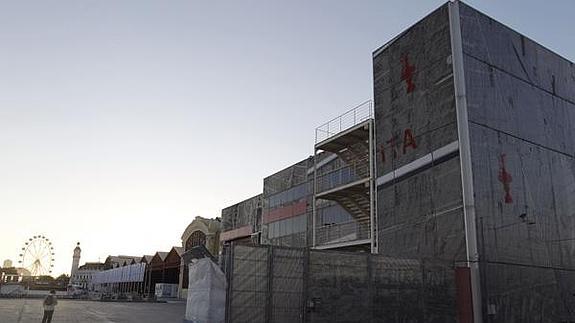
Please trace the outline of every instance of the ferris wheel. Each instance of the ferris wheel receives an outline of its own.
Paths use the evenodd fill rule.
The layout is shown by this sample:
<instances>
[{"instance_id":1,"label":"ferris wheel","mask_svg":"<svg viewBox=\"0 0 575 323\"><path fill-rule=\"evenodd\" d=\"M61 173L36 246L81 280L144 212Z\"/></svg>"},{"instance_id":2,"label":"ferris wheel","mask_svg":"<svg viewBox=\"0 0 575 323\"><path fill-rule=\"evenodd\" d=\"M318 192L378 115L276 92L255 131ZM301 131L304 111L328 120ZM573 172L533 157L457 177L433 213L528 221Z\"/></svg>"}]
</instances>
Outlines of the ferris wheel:
<instances>
[{"instance_id":1,"label":"ferris wheel","mask_svg":"<svg viewBox=\"0 0 575 323\"><path fill-rule=\"evenodd\" d=\"M52 271L54 264L54 249L50 240L44 236L38 235L27 240L21 250L20 258L19 262L21 267L28 270L32 276L36 276L49 275Z\"/></svg>"}]
</instances>

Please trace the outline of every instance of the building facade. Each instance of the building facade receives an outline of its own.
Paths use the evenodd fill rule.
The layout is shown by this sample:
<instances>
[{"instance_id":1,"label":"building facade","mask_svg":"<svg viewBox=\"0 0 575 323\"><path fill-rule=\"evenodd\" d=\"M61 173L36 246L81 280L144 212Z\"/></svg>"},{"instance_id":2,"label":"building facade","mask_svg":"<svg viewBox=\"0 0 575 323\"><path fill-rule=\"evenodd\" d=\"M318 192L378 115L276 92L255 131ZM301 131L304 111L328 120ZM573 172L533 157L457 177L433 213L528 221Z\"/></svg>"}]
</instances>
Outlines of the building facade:
<instances>
[{"instance_id":1,"label":"building facade","mask_svg":"<svg viewBox=\"0 0 575 323\"><path fill-rule=\"evenodd\" d=\"M180 298L187 298L188 282L188 267L184 259L183 254L195 246L202 245L214 256L218 256L220 252L220 235L222 227L222 223L220 218L210 219L197 216L187 227L181 237L182 247L178 248L180 259L180 267L178 285L178 294Z\"/></svg>"},{"instance_id":2,"label":"building facade","mask_svg":"<svg viewBox=\"0 0 575 323\"><path fill-rule=\"evenodd\" d=\"M574 64L459 1L443 6L374 53L374 90L377 154L377 189L378 253L389 256L441 259L450 259L468 270L474 321L512 322L571 321L575 298L567 296L575 284L572 235L575 230L575 219L572 211L575 201L575 70ZM536 304L527 309L517 304Z\"/></svg>"},{"instance_id":3,"label":"building facade","mask_svg":"<svg viewBox=\"0 0 575 323\"><path fill-rule=\"evenodd\" d=\"M423 264L433 260L448 263L455 272L458 320L466 322L565 322L574 320L575 258L575 113L575 65L533 41L459 1L442 6L373 53L374 100L366 114L360 106L316 129L315 155L264 179L262 216L241 224L254 229L235 231L243 227L225 226L223 235L246 236L260 231L262 244L323 249L354 250L378 254L389 259L404 259ZM234 222L234 212L221 211L224 224ZM415 312L422 309L415 303L409 310Z\"/></svg>"},{"instance_id":4,"label":"building facade","mask_svg":"<svg viewBox=\"0 0 575 323\"><path fill-rule=\"evenodd\" d=\"M222 210L222 231L220 235L220 242L224 245L231 242L240 243L260 243L260 237L262 218L262 195L259 194Z\"/></svg>"},{"instance_id":5,"label":"building facade","mask_svg":"<svg viewBox=\"0 0 575 323\"><path fill-rule=\"evenodd\" d=\"M70 284L75 287L80 288L84 290L89 290L93 291L94 287L92 283L94 276L101 271L105 270L105 264L98 262L88 262L83 265L79 267L76 271L73 276L70 277Z\"/></svg>"},{"instance_id":6,"label":"building facade","mask_svg":"<svg viewBox=\"0 0 575 323\"><path fill-rule=\"evenodd\" d=\"M133 264L138 263L142 260L142 257L138 256L125 256L127 255L111 256L111 255L106 258L104 263L105 265L105 269L110 269L124 266Z\"/></svg>"}]
</instances>

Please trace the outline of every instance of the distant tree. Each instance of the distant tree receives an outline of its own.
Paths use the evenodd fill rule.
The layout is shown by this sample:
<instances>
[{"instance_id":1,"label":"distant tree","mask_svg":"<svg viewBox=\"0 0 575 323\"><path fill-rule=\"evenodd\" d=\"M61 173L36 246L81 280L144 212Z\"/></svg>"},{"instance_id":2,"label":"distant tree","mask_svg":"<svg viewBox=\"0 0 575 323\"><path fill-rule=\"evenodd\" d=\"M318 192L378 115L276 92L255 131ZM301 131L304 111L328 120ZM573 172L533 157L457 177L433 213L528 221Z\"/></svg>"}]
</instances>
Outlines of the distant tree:
<instances>
[{"instance_id":1,"label":"distant tree","mask_svg":"<svg viewBox=\"0 0 575 323\"><path fill-rule=\"evenodd\" d=\"M51 276L47 275L43 275L41 276L37 276L36 279L37 282L42 282L49 283L54 281L54 278Z\"/></svg>"},{"instance_id":2,"label":"distant tree","mask_svg":"<svg viewBox=\"0 0 575 323\"><path fill-rule=\"evenodd\" d=\"M62 274L55 279L57 284L61 286L65 286L68 285L70 278L71 277L65 274Z\"/></svg>"},{"instance_id":3,"label":"distant tree","mask_svg":"<svg viewBox=\"0 0 575 323\"><path fill-rule=\"evenodd\" d=\"M62 280L69 280L70 278L70 276L66 274L62 274L55 279L59 281Z\"/></svg>"}]
</instances>

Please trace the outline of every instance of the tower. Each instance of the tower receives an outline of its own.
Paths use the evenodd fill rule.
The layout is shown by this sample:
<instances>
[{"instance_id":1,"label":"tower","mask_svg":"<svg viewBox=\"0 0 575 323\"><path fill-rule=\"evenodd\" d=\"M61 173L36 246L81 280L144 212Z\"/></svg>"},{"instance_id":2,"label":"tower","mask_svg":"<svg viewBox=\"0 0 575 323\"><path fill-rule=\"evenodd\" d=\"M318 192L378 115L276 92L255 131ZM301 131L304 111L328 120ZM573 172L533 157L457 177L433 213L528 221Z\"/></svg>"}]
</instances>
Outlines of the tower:
<instances>
[{"instance_id":1,"label":"tower","mask_svg":"<svg viewBox=\"0 0 575 323\"><path fill-rule=\"evenodd\" d=\"M70 282L72 281L78 269L81 255L81 251L80 244L78 241L77 245L74 250L73 255L73 259L70 277Z\"/></svg>"}]
</instances>

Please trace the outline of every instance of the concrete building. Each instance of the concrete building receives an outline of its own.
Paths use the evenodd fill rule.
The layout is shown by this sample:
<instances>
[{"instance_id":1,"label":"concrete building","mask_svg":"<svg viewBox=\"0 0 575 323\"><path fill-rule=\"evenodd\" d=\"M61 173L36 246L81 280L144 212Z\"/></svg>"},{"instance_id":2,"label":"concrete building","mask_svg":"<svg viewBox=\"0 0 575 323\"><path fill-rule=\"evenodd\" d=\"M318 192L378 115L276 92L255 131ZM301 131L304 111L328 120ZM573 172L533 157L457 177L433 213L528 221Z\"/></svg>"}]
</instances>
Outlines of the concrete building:
<instances>
[{"instance_id":1,"label":"concrete building","mask_svg":"<svg viewBox=\"0 0 575 323\"><path fill-rule=\"evenodd\" d=\"M212 255L217 256L220 251L220 234L222 226L220 218L213 219L209 219L197 216L187 227L181 237L182 244L181 248L174 247L173 250L177 251L180 258L180 267L178 283L178 294L180 298L187 298L188 282L188 268L182 255L192 248L199 245L204 245L206 248Z\"/></svg>"},{"instance_id":2,"label":"concrete building","mask_svg":"<svg viewBox=\"0 0 575 323\"><path fill-rule=\"evenodd\" d=\"M575 253L573 234L575 228L575 65L533 41L456 0L445 4L373 53L374 100L359 106L316 129L315 155L265 179L262 217L239 221L241 226L225 226L234 220L235 213L222 210L223 237L246 237L260 230L263 244L331 249L367 251L391 259L403 259L422 264L431 261L448 262L453 270L453 287L445 292L453 298L453 321L468 322L547 322L574 321ZM394 308L394 315L425 321L426 313L420 303Z\"/></svg>"},{"instance_id":3,"label":"concrete building","mask_svg":"<svg viewBox=\"0 0 575 323\"><path fill-rule=\"evenodd\" d=\"M220 218L210 219L197 216L188 226L183 233L181 237L182 245L184 252L197 245L202 244L214 255L218 255L220 242L219 241L222 224Z\"/></svg>"},{"instance_id":4,"label":"concrete building","mask_svg":"<svg viewBox=\"0 0 575 323\"><path fill-rule=\"evenodd\" d=\"M166 283L166 271L165 260L169 252L165 252L157 251L153 256L147 264L146 269L146 273L145 290L146 294L150 295L154 295L155 291L155 285L158 283Z\"/></svg>"},{"instance_id":5,"label":"concrete building","mask_svg":"<svg viewBox=\"0 0 575 323\"><path fill-rule=\"evenodd\" d=\"M9 259L5 259L3 262L3 263L2 267L5 268L9 268L13 267L13 263L12 260Z\"/></svg>"},{"instance_id":6,"label":"concrete building","mask_svg":"<svg viewBox=\"0 0 575 323\"><path fill-rule=\"evenodd\" d=\"M260 194L228 207L222 210L222 232L220 236L220 241L224 244L234 241L236 243L259 243L260 239L262 208L262 195Z\"/></svg>"},{"instance_id":7,"label":"concrete building","mask_svg":"<svg viewBox=\"0 0 575 323\"><path fill-rule=\"evenodd\" d=\"M471 308L475 321L513 322L572 321L575 298L569 295L575 286L572 237L575 230L575 130L575 65L533 41L460 2L454 2L443 6L374 53L374 93L377 153L377 252L387 256L452 259L468 270L461 271L469 275ZM516 304L534 304L528 310Z\"/></svg>"},{"instance_id":8,"label":"concrete building","mask_svg":"<svg viewBox=\"0 0 575 323\"><path fill-rule=\"evenodd\" d=\"M16 283L21 281L22 280L22 276L17 272L16 268L12 267L2 267L4 268L0 268L0 283Z\"/></svg>"},{"instance_id":9,"label":"concrete building","mask_svg":"<svg viewBox=\"0 0 575 323\"><path fill-rule=\"evenodd\" d=\"M104 265L105 263L105 269L110 269L120 267L127 265L138 263L141 261L142 257L138 256L132 256L121 255L117 256L108 256L105 260Z\"/></svg>"},{"instance_id":10,"label":"concrete building","mask_svg":"<svg viewBox=\"0 0 575 323\"><path fill-rule=\"evenodd\" d=\"M97 273L105 270L105 264L98 262L86 262L85 264L79 267L74 275L70 277L70 284L76 287L86 290L93 290L92 280Z\"/></svg>"}]
</instances>

